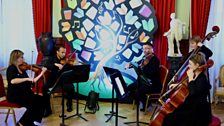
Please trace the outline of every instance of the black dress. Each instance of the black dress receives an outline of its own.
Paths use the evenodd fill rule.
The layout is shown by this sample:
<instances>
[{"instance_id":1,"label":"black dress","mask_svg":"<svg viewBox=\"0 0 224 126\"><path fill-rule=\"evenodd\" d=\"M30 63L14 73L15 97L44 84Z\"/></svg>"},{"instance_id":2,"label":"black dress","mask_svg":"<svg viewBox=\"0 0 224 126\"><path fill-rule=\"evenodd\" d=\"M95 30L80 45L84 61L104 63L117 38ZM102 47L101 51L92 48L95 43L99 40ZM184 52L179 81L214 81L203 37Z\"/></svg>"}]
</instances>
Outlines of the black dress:
<instances>
[{"instance_id":1,"label":"black dress","mask_svg":"<svg viewBox=\"0 0 224 126\"><path fill-rule=\"evenodd\" d=\"M43 115L44 110L43 105L43 100L42 96L36 95L35 95L31 89L31 82L26 81L18 84L12 84L11 81L12 79L19 78L28 78L28 76L26 72L20 73L15 65L10 65L7 70L7 79L8 83L7 96L7 100L10 102L15 103L27 109L24 114L20 120L20 124L21 123L26 126L32 126L34 121L41 122Z\"/></svg>"},{"instance_id":2,"label":"black dress","mask_svg":"<svg viewBox=\"0 0 224 126\"><path fill-rule=\"evenodd\" d=\"M184 103L177 108L173 113L167 115L164 120L163 125L164 126L208 126L208 125L211 121L211 107L209 102L208 101L208 96L211 86L208 82L204 73L200 73L198 77L194 80L188 83L189 94L186 99Z\"/></svg>"},{"instance_id":3,"label":"black dress","mask_svg":"<svg viewBox=\"0 0 224 126\"><path fill-rule=\"evenodd\" d=\"M204 45L201 47L200 48L198 51L200 54L200 52L204 54L205 56L206 62L209 58L210 57L213 55L213 52L208 48ZM191 52L190 52L185 56L184 56L179 65L180 68L182 65L189 57L194 51L193 49Z\"/></svg>"}]
</instances>

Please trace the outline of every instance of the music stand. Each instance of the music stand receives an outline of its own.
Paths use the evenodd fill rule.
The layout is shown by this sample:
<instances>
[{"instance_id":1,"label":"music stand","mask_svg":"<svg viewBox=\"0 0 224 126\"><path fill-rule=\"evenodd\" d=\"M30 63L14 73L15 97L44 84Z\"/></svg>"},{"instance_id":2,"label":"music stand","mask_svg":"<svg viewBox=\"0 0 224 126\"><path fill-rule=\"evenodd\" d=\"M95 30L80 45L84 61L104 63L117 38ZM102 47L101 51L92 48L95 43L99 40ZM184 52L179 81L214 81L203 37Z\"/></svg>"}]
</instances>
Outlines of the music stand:
<instances>
[{"instance_id":1,"label":"music stand","mask_svg":"<svg viewBox=\"0 0 224 126\"><path fill-rule=\"evenodd\" d=\"M105 114L105 116L109 116L110 115L110 117L104 122L108 122L114 115L116 117L115 120L116 123L114 124L117 126L118 124L118 117L126 119L128 117L120 116L118 114L118 98L122 98L124 97L127 90L127 86L119 70L107 67L104 67L105 73L106 71L107 76L109 76L112 84L112 109L110 113L110 114ZM116 105L116 110L114 113L114 91L116 91L116 99L115 97Z\"/></svg>"},{"instance_id":2,"label":"music stand","mask_svg":"<svg viewBox=\"0 0 224 126\"><path fill-rule=\"evenodd\" d=\"M80 115L82 114L79 113L79 105L78 101L79 101L78 95L79 91L78 86L79 88L78 83L81 82L86 82L88 80L89 76L90 69L90 65L75 65L77 66L72 66L71 65L70 70L69 70L62 72L62 73L56 81L53 87L49 89L49 94L53 92L59 84L59 82L64 82L61 84L68 83L77 83L77 97L76 114L73 115L65 118L65 119L69 119L69 118L77 116L81 118L86 121L89 121ZM64 121L64 91L62 86L62 124L59 125L61 126L65 126Z\"/></svg>"},{"instance_id":3,"label":"music stand","mask_svg":"<svg viewBox=\"0 0 224 126\"><path fill-rule=\"evenodd\" d=\"M139 121L139 101L138 96L139 98L138 86L140 82L141 84L140 80L140 76L142 80L143 79L146 83L147 79L144 74L140 67L139 67L137 63L132 63L132 66L136 72L138 76L137 80L136 93L136 101L137 105L136 114L136 121L130 122L124 122L124 124L129 124L136 123L137 125L138 126L140 125L138 124L142 124L149 125L149 123Z\"/></svg>"}]
</instances>

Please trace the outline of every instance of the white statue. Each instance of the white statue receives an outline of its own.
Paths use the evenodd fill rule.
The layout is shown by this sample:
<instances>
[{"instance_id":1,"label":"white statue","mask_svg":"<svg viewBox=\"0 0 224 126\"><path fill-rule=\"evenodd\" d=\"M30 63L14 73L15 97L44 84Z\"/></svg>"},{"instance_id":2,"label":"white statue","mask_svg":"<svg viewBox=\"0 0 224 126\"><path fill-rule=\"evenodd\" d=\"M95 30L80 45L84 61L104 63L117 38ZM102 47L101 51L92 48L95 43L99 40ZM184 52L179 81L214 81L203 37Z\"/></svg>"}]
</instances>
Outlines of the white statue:
<instances>
[{"instance_id":1,"label":"white statue","mask_svg":"<svg viewBox=\"0 0 224 126\"><path fill-rule=\"evenodd\" d=\"M169 31L165 32L163 36L167 36L168 40L168 52L167 56L173 57L178 56L182 56L181 52L180 51L180 46L179 41L183 38L183 34L185 34L185 23L184 23L178 19L175 18L175 13L171 13L170 18L171 18L170 27ZM178 53L174 53L174 38L176 41L177 49Z\"/></svg>"}]
</instances>

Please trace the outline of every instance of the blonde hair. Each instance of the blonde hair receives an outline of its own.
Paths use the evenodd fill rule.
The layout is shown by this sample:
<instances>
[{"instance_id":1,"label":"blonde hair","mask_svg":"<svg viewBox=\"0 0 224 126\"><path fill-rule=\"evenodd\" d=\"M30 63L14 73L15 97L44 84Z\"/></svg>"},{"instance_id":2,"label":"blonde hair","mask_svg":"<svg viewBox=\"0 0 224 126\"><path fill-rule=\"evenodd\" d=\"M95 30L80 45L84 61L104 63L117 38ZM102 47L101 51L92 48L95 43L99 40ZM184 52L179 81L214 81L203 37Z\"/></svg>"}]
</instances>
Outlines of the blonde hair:
<instances>
[{"instance_id":1,"label":"blonde hair","mask_svg":"<svg viewBox=\"0 0 224 126\"><path fill-rule=\"evenodd\" d=\"M10 65L16 65L16 62L19 57L23 56L24 53L20 50L13 50L10 55L9 64Z\"/></svg>"}]
</instances>

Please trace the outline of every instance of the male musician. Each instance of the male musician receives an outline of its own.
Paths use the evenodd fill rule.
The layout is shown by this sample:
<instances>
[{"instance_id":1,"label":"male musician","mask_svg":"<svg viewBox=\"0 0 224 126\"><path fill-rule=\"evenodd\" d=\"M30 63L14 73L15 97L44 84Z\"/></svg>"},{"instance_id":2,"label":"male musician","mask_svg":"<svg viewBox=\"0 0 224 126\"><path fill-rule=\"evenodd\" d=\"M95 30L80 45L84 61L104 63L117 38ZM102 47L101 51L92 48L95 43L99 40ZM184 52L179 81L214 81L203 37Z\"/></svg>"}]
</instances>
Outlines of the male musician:
<instances>
[{"instance_id":1,"label":"male musician","mask_svg":"<svg viewBox=\"0 0 224 126\"><path fill-rule=\"evenodd\" d=\"M69 67L67 65L63 65L59 62L65 58L66 51L65 47L60 45L56 47L56 54L52 59L52 61L49 61L46 65L46 66L51 72L48 79L46 84L44 84L43 89L43 95L45 98L45 103L46 107L45 114L44 116L46 117L50 115L52 113L50 103L50 95L48 93L49 90L48 89L52 87L55 83L58 78L65 68L65 67ZM67 107L67 111L70 112L73 110L72 107L72 98L74 94L74 85L69 83L70 84L64 84L63 82L63 88L65 92L66 94L67 92L67 104L66 102ZM61 81L60 83L62 83Z\"/></svg>"},{"instance_id":2,"label":"male musician","mask_svg":"<svg viewBox=\"0 0 224 126\"><path fill-rule=\"evenodd\" d=\"M141 72L142 71L149 81L146 83L141 79L139 74L138 76L138 80L132 84L129 85L128 88L132 95L136 96L136 93L138 93L139 99L143 104L143 108L139 110L143 111L145 110L146 96L146 94L151 93L158 93L160 92L162 87L159 76L160 75L159 68L160 63L159 60L153 51L153 45L149 42L148 42L143 45L143 49L144 57L141 61L138 62ZM132 64L127 64L127 67L130 67L131 65ZM138 92L136 89L138 85ZM141 81L138 81L139 80Z\"/></svg>"}]
</instances>

